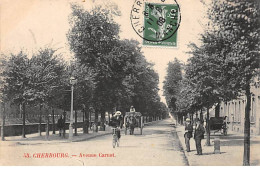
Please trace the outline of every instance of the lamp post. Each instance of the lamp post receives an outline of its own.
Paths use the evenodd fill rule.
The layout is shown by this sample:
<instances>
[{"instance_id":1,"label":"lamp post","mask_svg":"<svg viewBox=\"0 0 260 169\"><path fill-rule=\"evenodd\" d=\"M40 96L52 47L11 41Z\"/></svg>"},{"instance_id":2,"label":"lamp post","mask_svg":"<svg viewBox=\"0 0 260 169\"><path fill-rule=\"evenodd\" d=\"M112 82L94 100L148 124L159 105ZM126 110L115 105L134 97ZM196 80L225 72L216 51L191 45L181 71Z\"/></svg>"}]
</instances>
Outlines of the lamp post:
<instances>
[{"instance_id":1,"label":"lamp post","mask_svg":"<svg viewBox=\"0 0 260 169\"><path fill-rule=\"evenodd\" d=\"M73 94L74 86L76 82L75 76L74 78L73 75L70 79L71 89L71 111L70 118L69 133L69 139L72 140L73 136Z\"/></svg>"}]
</instances>

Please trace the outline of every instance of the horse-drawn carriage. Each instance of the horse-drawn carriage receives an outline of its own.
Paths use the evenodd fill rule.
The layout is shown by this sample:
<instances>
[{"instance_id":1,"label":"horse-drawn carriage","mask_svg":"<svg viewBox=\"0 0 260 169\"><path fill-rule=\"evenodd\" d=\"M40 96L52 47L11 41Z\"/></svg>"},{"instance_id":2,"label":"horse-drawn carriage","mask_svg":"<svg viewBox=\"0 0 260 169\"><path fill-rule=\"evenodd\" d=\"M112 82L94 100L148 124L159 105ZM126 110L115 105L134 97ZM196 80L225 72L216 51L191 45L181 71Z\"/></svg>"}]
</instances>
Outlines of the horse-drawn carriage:
<instances>
[{"instance_id":1,"label":"horse-drawn carriage","mask_svg":"<svg viewBox=\"0 0 260 169\"><path fill-rule=\"evenodd\" d=\"M125 135L127 135L127 130L129 130L130 135L133 135L134 133L134 128L140 128L140 133L142 136L143 123L143 117L141 113L139 112L126 112L124 119L125 129Z\"/></svg>"},{"instance_id":2,"label":"horse-drawn carriage","mask_svg":"<svg viewBox=\"0 0 260 169\"><path fill-rule=\"evenodd\" d=\"M226 116L224 117L211 117L210 120L210 130L213 130L214 132L214 134L219 131L222 133L224 134L222 135L227 135L227 127L226 120Z\"/></svg>"}]
</instances>

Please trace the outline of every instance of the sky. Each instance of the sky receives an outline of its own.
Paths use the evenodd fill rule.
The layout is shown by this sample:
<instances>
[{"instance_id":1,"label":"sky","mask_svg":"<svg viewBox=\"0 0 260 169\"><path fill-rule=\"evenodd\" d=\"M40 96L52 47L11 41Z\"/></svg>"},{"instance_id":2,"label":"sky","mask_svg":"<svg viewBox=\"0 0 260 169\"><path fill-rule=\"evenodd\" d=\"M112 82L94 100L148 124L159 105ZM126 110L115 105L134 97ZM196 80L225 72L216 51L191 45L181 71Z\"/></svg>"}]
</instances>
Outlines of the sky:
<instances>
[{"instance_id":1,"label":"sky","mask_svg":"<svg viewBox=\"0 0 260 169\"><path fill-rule=\"evenodd\" d=\"M136 33L131 26L130 15L133 4L136 0L0 0L0 33L0 48L1 52L7 54L11 52L16 52L21 49L25 50L29 53L33 53L42 47L49 45L59 49L65 60L69 60L74 53L70 53L66 35L70 27L68 21L68 17L71 11L70 8L70 3L76 3L81 4L84 8L89 9L98 4L102 4L103 5L112 2L118 5L122 15L115 18L116 22L120 25L121 30L120 35L120 39L133 39L142 43L142 39ZM177 32L177 48L153 47L142 46L142 51L147 60L155 64L154 67L155 71L159 74L159 84L161 101L165 102L165 98L163 96L163 82L166 74L167 64L171 61L173 61L175 57L185 63L190 56L185 52L189 51L187 45L191 42L199 43L199 34L203 32L203 24L206 21L205 16L206 10L202 3L198 0L178 0L181 14L181 21L180 26Z\"/></svg>"}]
</instances>

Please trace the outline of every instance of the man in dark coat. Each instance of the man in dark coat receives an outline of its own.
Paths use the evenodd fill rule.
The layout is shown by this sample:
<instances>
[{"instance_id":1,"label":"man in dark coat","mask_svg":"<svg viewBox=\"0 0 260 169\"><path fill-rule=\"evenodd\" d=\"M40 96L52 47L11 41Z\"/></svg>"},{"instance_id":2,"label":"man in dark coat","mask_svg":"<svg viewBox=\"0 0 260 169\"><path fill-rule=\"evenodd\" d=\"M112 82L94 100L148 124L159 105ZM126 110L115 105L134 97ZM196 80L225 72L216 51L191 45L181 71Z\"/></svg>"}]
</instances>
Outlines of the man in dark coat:
<instances>
[{"instance_id":1,"label":"man in dark coat","mask_svg":"<svg viewBox=\"0 0 260 169\"><path fill-rule=\"evenodd\" d=\"M195 130L194 137L196 145L197 155L202 155L202 152L201 141L204 137L205 130L203 126L200 121L200 120L197 119L196 121L196 125Z\"/></svg>"},{"instance_id":2,"label":"man in dark coat","mask_svg":"<svg viewBox=\"0 0 260 169\"><path fill-rule=\"evenodd\" d=\"M193 127L191 123L191 121L188 117L186 120L185 132L184 137L185 137L186 151L189 152L190 152L190 138L192 138Z\"/></svg>"},{"instance_id":3,"label":"man in dark coat","mask_svg":"<svg viewBox=\"0 0 260 169\"><path fill-rule=\"evenodd\" d=\"M63 126L63 121L62 116L61 114L59 120L58 118L57 126L59 130L59 135L60 137L62 132Z\"/></svg>"}]
</instances>

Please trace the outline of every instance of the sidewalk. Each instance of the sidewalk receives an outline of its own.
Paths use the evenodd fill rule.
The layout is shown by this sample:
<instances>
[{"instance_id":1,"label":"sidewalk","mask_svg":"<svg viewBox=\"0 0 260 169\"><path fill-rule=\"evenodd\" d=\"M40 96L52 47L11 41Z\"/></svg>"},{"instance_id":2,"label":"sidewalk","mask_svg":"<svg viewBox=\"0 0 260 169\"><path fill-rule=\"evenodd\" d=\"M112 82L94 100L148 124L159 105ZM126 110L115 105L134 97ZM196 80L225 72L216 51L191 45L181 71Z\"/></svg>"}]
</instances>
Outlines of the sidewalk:
<instances>
[{"instance_id":1,"label":"sidewalk","mask_svg":"<svg viewBox=\"0 0 260 169\"><path fill-rule=\"evenodd\" d=\"M184 126L178 125L176 129L179 139L181 143L190 166L242 166L243 164L244 139L244 135L241 133L237 133L229 131L227 136L224 136L219 132L214 135L214 133L211 133L210 142L212 146L205 146L206 140L206 135L201 144L202 148L203 155L197 155L195 144L195 141L192 137L190 140L190 144L191 152L187 152L185 143L184 134ZM251 146L250 151L250 164L253 166L260 165L260 136L251 136L250 142ZM214 141L215 136L220 138L220 154L214 154Z\"/></svg>"},{"instance_id":2,"label":"sidewalk","mask_svg":"<svg viewBox=\"0 0 260 169\"><path fill-rule=\"evenodd\" d=\"M5 137L5 141L0 141L0 145L8 145L6 146L15 145L27 145L46 144L53 144L62 143L77 142L86 140L110 134L112 134L112 128L108 126L106 126L106 131L102 131L94 132L91 130L90 129L88 134L83 134L83 130L82 128L78 128L77 132L77 136L73 136L73 139L71 140L68 139L69 135L69 130L66 130L66 133L65 138L59 137L59 133L60 132L56 131L56 134L52 134L52 131L49 132L49 136L47 140L46 137L46 132L42 132L42 136L39 136L39 133L29 134L26 135L26 138L22 138L22 136L15 136Z\"/></svg>"}]
</instances>

